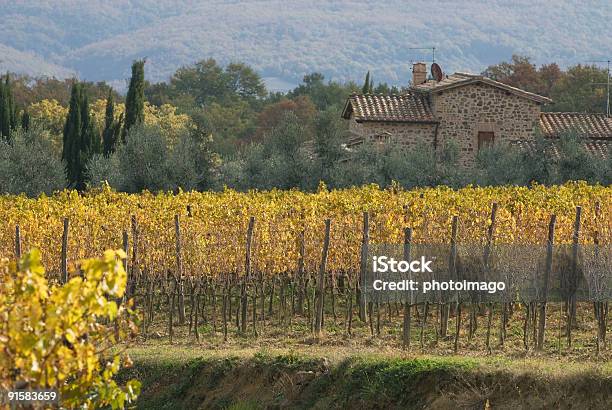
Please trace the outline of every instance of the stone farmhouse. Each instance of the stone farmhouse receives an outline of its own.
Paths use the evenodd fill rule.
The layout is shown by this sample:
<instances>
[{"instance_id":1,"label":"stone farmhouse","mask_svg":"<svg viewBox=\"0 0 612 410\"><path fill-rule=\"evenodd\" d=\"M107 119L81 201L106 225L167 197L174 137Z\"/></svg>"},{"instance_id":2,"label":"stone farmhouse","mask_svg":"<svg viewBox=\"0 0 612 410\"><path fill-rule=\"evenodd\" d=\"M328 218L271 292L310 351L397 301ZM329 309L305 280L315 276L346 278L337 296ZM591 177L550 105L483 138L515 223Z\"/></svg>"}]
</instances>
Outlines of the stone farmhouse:
<instances>
[{"instance_id":1,"label":"stone farmhouse","mask_svg":"<svg viewBox=\"0 0 612 410\"><path fill-rule=\"evenodd\" d=\"M353 94L347 100L342 115L349 123L350 138L347 144L349 148L361 144L367 139L379 141L392 140L412 148L422 142L432 144L436 150L452 138L458 145L460 152L459 162L467 167L473 164L479 149L494 144L506 143L528 148L535 139L538 132L545 138L557 138L565 132L576 132L584 137L586 148L595 155L605 156L612 153L612 119L603 114L542 112L542 105L553 103L551 99L504 84L483 76L458 72L447 76L441 76L439 81L427 79L426 63L414 63L412 83L407 91L399 95L365 94Z\"/></svg>"}]
</instances>

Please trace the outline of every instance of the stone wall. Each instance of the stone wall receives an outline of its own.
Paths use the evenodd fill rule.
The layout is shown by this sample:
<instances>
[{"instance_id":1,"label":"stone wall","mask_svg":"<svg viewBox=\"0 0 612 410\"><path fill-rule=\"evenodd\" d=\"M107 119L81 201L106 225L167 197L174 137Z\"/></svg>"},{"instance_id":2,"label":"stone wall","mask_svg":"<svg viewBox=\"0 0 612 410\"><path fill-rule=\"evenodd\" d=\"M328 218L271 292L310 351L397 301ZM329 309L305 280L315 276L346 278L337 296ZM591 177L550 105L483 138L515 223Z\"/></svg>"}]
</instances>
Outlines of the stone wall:
<instances>
[{"instance_id":1,"label":"stone wall","mask_svg":"<svg viewBox=\"0 0 612 410\"><path fill-rule=\"evenodd\" d=\"M438 146L453 138L458 144L460 149L460 162L467 167L473 165L478 149L478 132L494 132L494 144L519 140L529 140L535 138L535 132L539 123L540 105L535 102L489 85L483 84L471 84L434 94L432 100L434 114L440 121L438 133Z\"/></svg>"},{"instance_id":2,"label":"stone wall","mask_svg":"<svg viewBox=\"0 0 612 410\"><path fill-rule=\"evenodd\" d=\"M349 124L349 130L352 134L359 135L366 137L371 136L385 132L391 134L394 140L403 145L413 148L422 142L433 145L435 140L435 124L417 123L385 122L372 122L370 121L358 123L351 117Z\"/></svg>"}]
</instances>

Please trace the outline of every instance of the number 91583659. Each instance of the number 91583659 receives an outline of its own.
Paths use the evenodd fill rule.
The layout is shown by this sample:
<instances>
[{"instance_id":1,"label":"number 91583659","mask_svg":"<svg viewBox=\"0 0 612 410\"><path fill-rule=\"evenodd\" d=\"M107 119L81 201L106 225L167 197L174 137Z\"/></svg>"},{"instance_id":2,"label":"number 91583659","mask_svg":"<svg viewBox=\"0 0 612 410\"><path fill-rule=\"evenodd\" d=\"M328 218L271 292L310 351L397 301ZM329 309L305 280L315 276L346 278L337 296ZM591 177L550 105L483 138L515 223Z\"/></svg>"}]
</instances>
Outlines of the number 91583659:
<instances>
[{"instance_id":1,"label":"number 91583659","mask_svg":"<svg viewBox=\"0 0 612 410\"><path fill-rule=\"evenodd\" d=\"M0 404L30 404L41 403L39 404L48 403L59 403L59 394L56 390L36 389L30 390L0 390Z\"/></svg>"}]
</instances>

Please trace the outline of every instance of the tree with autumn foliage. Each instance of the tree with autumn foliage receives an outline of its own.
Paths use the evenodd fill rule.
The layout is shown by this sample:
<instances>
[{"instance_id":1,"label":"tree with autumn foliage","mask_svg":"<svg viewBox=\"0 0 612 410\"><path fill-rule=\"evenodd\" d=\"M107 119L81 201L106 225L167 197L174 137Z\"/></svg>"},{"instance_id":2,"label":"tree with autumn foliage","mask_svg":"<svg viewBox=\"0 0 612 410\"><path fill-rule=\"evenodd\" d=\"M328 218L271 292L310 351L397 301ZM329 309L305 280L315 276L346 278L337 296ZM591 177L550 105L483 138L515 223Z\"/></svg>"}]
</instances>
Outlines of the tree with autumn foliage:
<instances>
[{"instance_id":1,"label":"tree with autumn foliage","mask_svg":"<svg viewBox=\"0 0 612 410\"><path fill-rule=\"evenodd\" d=\"M513 55L510 62L504 62L487 67L482 74L495 80L509 85L552 98L554 103L543 107L544 110L563 112L584 112L597 113L605 112L606 104L606 92L607 70L593 65L583 65L579 64L571 67L564 71L555 63L547 64L538 67L532 63L530 58L525 56Z\"/></svg>"},{"instance_id":2,"label":"tree with autumn foliage","mask_svg":"<svg viewBox=\"0 0 612 410\"><path fill-rule=\"evenodd\" d=\"M315 121L317 113L316 107L309 96L298 96L292 99L283 99L276 103L266 106L257 117L257 128L251 140L261 141L263 136L281 123L288 113L293 113L304 129L310 140L313 136Z\"/></svg>"}]
</instances>

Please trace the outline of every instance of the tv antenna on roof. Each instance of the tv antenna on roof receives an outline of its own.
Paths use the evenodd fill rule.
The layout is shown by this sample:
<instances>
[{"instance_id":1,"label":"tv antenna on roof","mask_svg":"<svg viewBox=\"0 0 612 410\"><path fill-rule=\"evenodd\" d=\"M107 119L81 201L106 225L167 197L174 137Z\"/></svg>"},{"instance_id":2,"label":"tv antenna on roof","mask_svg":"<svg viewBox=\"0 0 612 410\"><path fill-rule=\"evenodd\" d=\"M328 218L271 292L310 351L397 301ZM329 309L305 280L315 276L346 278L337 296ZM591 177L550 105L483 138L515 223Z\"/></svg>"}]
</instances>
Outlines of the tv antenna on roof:
<instances>
[{"instance_id":1,"label":"tv antenna on roof","mask_svg":"<svg viewBox=\"0 0 612 410\"><path fill-rule=\"evenodd\" d=\"M611 113L610 110L610 70L611 60L609 59L607 60L601 60L585 61L588 63L607 63L607 81L604 83L592 83L595 85L606 85L607 87L606 109L606 114L609 118Z\"/></svg>"},{"instance_id":2,"label":"tv antenna on roof","mask_svg":"<svg viewBox=\"0 0 612 410\"><path fill-rule=\"evenodd\" d=\"M407 49L412 50L431 50L432 54L432 58L431 62L434 63L435 63L435 53L436 47L410 47Z\"/></svg>"}]
</instances>

